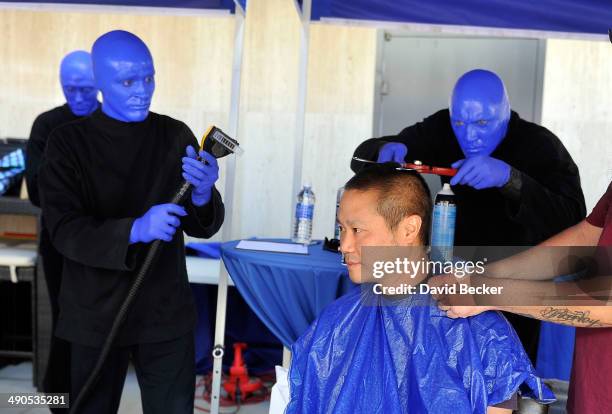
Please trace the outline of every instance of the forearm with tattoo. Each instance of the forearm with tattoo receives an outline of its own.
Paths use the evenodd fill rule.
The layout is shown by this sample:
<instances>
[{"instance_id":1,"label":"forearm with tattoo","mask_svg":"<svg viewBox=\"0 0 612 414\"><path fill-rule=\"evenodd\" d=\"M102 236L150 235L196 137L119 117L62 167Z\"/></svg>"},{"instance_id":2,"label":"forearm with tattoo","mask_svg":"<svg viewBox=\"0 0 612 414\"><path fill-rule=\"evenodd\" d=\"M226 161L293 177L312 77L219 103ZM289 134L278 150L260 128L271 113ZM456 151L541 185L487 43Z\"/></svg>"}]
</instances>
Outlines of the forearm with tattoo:
<instances>
[{"instance_id":1,"label":"forearm with tattoo","mask_svg":"<svg viewBox=\"0 0 612 414\"><path fill-rule=\"evenodd\" d=\"M590 311L583 311L579 310L573 311L566 308L561 308L549 307L539 312L543 320L553 322L570 324L574 326L589 327L601 327L603 326L597 318L597 320L590 317Z\"/></svg>"},{"instance_id":2,"label":"forearm with tattoo","mask_svg":"<svg viewBox=\"0 0 612 414\"><path fill-rule=\"evenodd\" d=\"M532 307L497 307L496 309L510 312L527 317L555 323L577 327L592 328L599 328L612 327L610 314L612 314L612 308L603 306L599 307L571 308L565 307L541 306L536 306Z\"/></svg>"}]
</instances>

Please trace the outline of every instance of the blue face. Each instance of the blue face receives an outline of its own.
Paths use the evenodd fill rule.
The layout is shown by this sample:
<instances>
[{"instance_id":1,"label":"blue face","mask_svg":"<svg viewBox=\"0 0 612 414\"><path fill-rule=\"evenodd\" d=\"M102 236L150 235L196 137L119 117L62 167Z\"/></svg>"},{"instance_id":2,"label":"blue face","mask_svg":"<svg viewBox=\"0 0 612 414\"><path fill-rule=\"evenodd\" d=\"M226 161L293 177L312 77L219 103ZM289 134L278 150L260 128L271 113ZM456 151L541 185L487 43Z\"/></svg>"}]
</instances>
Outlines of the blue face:
<instances>
[{"instance_id":1,"label":"blue face","mask_svg":"<svg viewBox=\"0 0 612 414\"><path fill-rule=\"evenodd\" d=\"M152 62L118 62L115 69L109 77L108 81L103 88L103 109L104 113L111 117L124 122L139 122L145 120L148 114L155 88L154 71Z\"/></svg>"},{"instance_id":2,"label":"blue face","mask_svg":"<svg viewBox=\"0 0 612 414\"><path fill-rule=\"evenodd\" d=\"M510 117L510 108L503 84L499 78L491 72L478 70L469 72L460 78L455 87L451 101L450 110L450 117L452 128L465 157L471 157L479 155L489 156L497 147L505 137Z\"/></svg>"},{"instance_id":3,"label":"blue face","mask_svg":"<svg viewBox=\"0 0 612 414\"><path fill-rule=\"evenodd\" d=\"M112 118L125 122L141 122L147 118L155 87L155 72L152 58L145 44L137 37L130 33L121 31L114 31L102 36L94 45L93 53L96 81L103 95L102 109L105 114Z\"/></svg>"},{"instance_id":4,"label":"blue face","mask_svg":"<svg viewBox=\"0 0 612 414\"><path fill-rule=\"evenodd\" d=\"M60 69L60 80L65 98L70 109L76 116L84 116L89 115L97 109L98 105L97 97L98 91L95 85L91 60L89 53L82 51L77 51L69 54L63 59Z\"/></svg>"}]
</instances>

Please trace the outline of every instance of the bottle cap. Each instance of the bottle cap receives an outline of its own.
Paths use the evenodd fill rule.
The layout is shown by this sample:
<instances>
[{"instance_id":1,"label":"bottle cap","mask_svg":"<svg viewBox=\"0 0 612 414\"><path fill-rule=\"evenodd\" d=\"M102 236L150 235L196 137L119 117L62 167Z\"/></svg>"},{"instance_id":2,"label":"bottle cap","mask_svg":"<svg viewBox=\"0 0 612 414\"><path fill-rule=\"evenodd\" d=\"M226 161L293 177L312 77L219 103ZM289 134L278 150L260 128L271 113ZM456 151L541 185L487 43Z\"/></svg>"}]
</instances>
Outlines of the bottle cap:
<instances>
[{"instance_id":1,"label":"bottle cap","mask_svg":"<svg viewBox=\"0 0 612 414\"><path fill-rule=\"evenodd\" d=\"M453 192L449 183L444 183L443 187L438 193L438 194L447 195L454 195L454 192Z\"/></svg>"}]
</instances>

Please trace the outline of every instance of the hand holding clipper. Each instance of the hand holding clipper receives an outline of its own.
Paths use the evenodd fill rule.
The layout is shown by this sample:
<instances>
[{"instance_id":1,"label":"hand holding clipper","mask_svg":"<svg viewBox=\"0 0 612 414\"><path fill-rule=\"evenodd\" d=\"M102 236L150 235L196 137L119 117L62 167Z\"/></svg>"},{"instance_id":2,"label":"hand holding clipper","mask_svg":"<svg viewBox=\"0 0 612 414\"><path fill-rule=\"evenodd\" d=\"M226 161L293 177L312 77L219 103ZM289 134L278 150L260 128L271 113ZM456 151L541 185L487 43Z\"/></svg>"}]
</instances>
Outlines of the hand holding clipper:
<instances>
[{"instance_id":1,"label":"hand holding clipper","mask_svg":"<svg viewBox=\"0 0 612 414\"><path fill-rule=\"evenodd\" d=\"M186 157L182 158L182 177L193 186L191 194L191 201L196 206L202 206L206 204L210 201L212 194L212 189L219 176L219 168L216 158L203 150L199 150L199 159L195 149L191 146L186 146Z\"/></svg>"}]
</instances>

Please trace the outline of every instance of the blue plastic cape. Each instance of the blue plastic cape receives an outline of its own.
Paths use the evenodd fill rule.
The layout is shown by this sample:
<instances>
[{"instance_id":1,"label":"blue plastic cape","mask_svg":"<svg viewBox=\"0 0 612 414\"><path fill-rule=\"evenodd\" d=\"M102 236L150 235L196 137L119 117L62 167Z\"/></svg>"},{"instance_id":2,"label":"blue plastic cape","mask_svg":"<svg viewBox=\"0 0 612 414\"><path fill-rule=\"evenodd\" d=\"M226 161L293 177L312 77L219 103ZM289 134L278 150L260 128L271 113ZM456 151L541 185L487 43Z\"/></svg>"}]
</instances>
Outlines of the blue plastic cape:
<instances>
[{"instance_id":1,"label":"blue plastic cape","mask_svg":"<svg viewBox=\"0 0 612 414\"><path fill-rule=\"evenodd\" d=\"M356 288L329 305L310 327L292 346L292 362L289 374L291 398L285 413L368 413L395 414L486 413L487 407L509 400L520 387L523 394L545 403L554 402L554 395L537 376L515 332L503 316L497 312L486 312L474 317L454 320L446 317L429 295L414 295L397 300L390 300L374 294L364 284L363 289Z\"/></svg>"}]
</instances>

